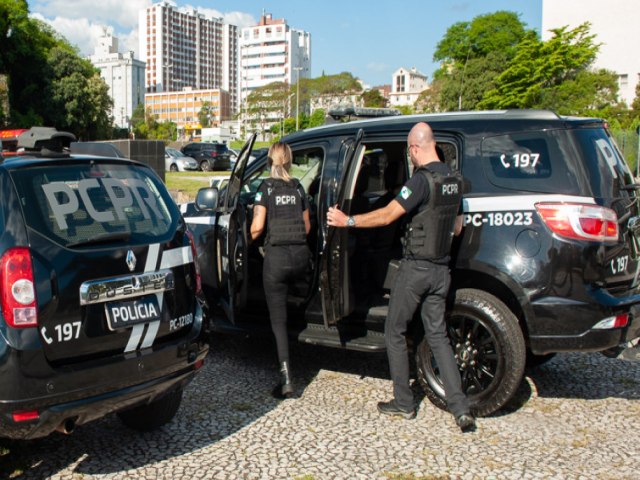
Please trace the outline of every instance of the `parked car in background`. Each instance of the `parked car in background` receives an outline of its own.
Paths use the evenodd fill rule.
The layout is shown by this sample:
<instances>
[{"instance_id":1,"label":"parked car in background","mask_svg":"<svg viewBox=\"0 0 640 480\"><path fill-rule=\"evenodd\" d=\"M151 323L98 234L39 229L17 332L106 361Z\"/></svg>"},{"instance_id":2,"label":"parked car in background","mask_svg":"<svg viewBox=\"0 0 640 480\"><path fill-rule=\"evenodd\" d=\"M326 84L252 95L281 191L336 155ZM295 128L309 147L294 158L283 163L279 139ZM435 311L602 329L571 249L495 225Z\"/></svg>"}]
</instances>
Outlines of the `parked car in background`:
<instances>
[{"instance_id":1,"label":"parked car in background","mask_svg":"<svg viewBox=\"0 0 640 480\"><path fill-rule=\"evenodd\" d=\"M192 142L181 148L182 153L195 159L198 163L200 170L204 171L225 170L230 170L231 166L231 155L226 144L218 143Z\"/></svg>"},{"instance_id":2,"label":"parked car in background","mask_svg":"<svg viewBox=\"0 0 640 480\"><path fill-rule=\"evenodd\" d=\"M202 366L208 350L204 333L200 280L193 237L163 182L148 165L128 159L68 153L73 134L39 127L19 136L18 145L26 150L0 163L0 185L3 193L0 203L0 344L0 438L34 439L57 431L68 434L81 425L115 412L126 426L139 430L150 430L170 422L178 410L183 390Z\"/></svg>"},{"instance_id":3,"label":"parked car in background","mask_svg":"<svg viewBox=\"0 0 640 480\"><path fill-rule=\"evenodd\" d=\"M174 172L185 171L194 171L199 169L199 164L194 158L185 155L180 151L174 148L167 147L165 149L165 170Z\"/></svg>"}]
</instances>

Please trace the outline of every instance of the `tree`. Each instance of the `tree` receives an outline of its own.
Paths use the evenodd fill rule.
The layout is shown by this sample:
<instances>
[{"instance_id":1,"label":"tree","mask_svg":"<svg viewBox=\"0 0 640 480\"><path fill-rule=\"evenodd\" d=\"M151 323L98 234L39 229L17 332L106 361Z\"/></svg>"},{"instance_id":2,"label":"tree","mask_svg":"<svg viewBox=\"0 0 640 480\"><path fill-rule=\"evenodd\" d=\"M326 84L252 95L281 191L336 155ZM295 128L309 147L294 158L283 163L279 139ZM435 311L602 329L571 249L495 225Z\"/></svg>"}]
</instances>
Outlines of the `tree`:
<instances>
[{"instance_id":1,"label":"tree","mask_svg":"<svg viewBox=\"0 0 640 480\"><path fill-rule=\"evenodd\" d=\"M505 11L499 11L495 13L477 16L470 22L459 22L449 27L443 38L437 45L433 57L434 61L440 61L449 66L461 67L470 59L484 57L493 52L501 51L512 56L516 48L522 40L536 34L532 31L526 29L526 24L520 21L518 13Z\"/></svg>"},{"instance_id":2,"label":"tree","mask_svg":"<svg viewBox=\"0 0 640 480\"><path fill-rule=\"evenodd\" d=\"M428 105L428 111L471 110L476 108L479 101L484 97L485 93L495 87L495 79L515 55L521 42L527 38L537 39L535 31L526 29L526 25L519 20L519 16L512 12L501 11L476 17L470 22L459 22L451 26L437 46L433 59L441 62L441 68L435 72L432 91L419 101ZM424 110L424 104L417 108Z\"/></svg>"},{"instance_id":3,"label":"tree","mask_svg":"<svg viewBox=\"0 0 640 480\"><path fill-rule=\"evenodd\" d=\"M48 63L51 81L50 86L52 109L49 113L50 118L58 128L72 132L80 139L89 140L109 137L112 123L108 113L114 104L108 94L108 88L98 72L88 60L80 58L73 50L65 46L58 46L51 49L48 55Z\"/></svg>"},{"instance_id":4,"label":"tree","mask_svg":"<svg viewBox=\"0 0 640 480\"><path fill-rule=\"evenodd\" d=\"M112 122L109 116L112 106L106 85L89 61L80 57L78 51L48 25L36 19L30 18L27 2L23 0L0 0L0 73L8 77L9 122L12 126L28 128L35 125L48 125L67 130L84 139L107 138L112 134Z\"/></svg>"},{"instance_id":5,"label":"tree","mask_svg":"<svg viewBox=\"0 0 640 480\"><path fill-rule=\"evenodd\" d=\"M362 93L361 97L364 103L365 107L379 108L383 108L387 106L388 100L382 95L378 89L372 89L366 91Z\"/></svg>"},{"instance_id":6,"label":"tree","mask_svg":"<svg viewBox=\"0 0 640 480\"><path fill-rule=\"evenodd\" d=\"M575 115L575 104L582 105L582 113L598 104L601 98L613 99L617 93L617 87L610 84L608 75L588 71L596 56L599 46L593 43L594 35L589 33L589 24L585 23L569 31L566 27L553 30L553 37L545 42L531 38L524 40L520 45L516 54L505 69L496 79L496 86L488 92L478 106L482 108L550 108L566 110ZM563 100L561 104L556 103L559 99Z\"/></svg>"},{"instance_id":7,"label":"tree","mask_svg":"<svg viewBox=\"0 0 640 480\"><path fill-rule=\"evenodd\" d=\"M251 125L253 130L258 130L264 136L273 122L282 120L284 117L290 90L290 86L286 83L282 82L274 82L265 86L257 88L248 95L246 102L246 112L248 116L248 120Z\"/></svg>"},{"instance_id":8,"label":"tree","mask_svg":"<svg viewBox=\"0 0 640 480\"><path fill-rule=\"evenodd\" d=\"M211 124L211 119L214 114L212 104L206 100L202 105L201 109L198 113L198 118L200 125L204 128L208 128Z\"/></svg>"}]
</instances>

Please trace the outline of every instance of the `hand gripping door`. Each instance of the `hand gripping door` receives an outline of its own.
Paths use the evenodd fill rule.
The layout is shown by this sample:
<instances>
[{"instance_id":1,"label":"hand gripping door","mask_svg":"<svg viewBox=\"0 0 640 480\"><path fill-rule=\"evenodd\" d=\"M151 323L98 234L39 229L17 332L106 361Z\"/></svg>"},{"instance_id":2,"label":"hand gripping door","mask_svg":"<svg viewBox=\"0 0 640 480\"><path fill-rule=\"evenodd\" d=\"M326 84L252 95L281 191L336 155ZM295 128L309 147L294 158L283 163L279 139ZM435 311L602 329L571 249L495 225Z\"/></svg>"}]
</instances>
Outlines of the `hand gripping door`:
<instances>
[{"instance_id":1,"label":"hand gripping door","mask_svg":"<svg viewBox=\"0 0 640 480\"><path fill-rule=\"evenodd\" d=\"M335 324L343 317L350 314L354 306L350 290L348 252L348 238L350 234L349 229L343 228L329 227L325 233L325 239L321 265L320 283L324 322L327 327ZM363 143L364 131L360 129L354 138L344 142L339 156L344 159L341 177L338 181L337 196L333 204L338 205L342 211L349 214L358 171L364 155L364 147Z\"/></svg>"}]
</instances>

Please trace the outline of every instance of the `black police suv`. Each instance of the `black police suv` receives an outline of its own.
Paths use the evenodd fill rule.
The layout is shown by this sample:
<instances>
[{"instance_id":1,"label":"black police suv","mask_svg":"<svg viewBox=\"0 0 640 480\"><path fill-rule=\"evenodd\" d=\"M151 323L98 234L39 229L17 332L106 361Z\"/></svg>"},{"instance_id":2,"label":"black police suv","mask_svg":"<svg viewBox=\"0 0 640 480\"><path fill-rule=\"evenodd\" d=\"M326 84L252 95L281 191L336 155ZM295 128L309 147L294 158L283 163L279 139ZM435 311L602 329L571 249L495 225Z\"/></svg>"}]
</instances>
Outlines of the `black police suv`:
<instances>
[{"instance_id":1,"label":"black police suv","mask_svg":"<svg viewBox=\"0 0 640 480\"><path fill-rule=\"evenodd\" d=\"M157 174L148 166L128 159L69 154L55 144L65 135L32 128L24 142L27 152L0 163L0 437L26 439L45 436L56 430L69 434L75 427L115 411L126 425L139 430L149 430L171 421L179 406L183 390L202 365L209 348L203 340L202 308L196 297L200 288L194 243L177 207Z\"/></svg>"},{"instance_id":2,"label":"black police suv","mask_svg":"<svg viewBox=\"0 0 640 480\"><path fill-rule=\"evenodd\" d=\"M395 197L412 172L407 156L407 133L416 122L427 121L435 132L440 159L463 174L467 188L463 200L465 227L452 246L452 284L446 321L464 386L476 415L488 415L506 405L520 384L526 362L541 363L560 351L610 351L640 336L638 276L639 235L638 186L601 119L562 117L551 112L515 110L400 116L335 124L298 132L285 138L294 153L293 176L299 178L311 202L312 231L308 240L314 256L307 278L290 296L291 330L301 342L366 351L384 350L383 334L389 299L388 271L402 255L403 221L376 229L337 229L326 226L326 209L337 204L348 214L364 213L385 205ZM186 220L196 235L204 291L210 303L219 307L211 313L215 329L227 331L269 329L261 277L262 245L247 242L256 188L268 171L265 157L246 165L251 140L240 156L226 190L202 190L195 205L184 206ZM418 377L427 395L437 406L445 407L439 370L417 321L409 335L414 345Z\"/></svg>"}]
</instances>

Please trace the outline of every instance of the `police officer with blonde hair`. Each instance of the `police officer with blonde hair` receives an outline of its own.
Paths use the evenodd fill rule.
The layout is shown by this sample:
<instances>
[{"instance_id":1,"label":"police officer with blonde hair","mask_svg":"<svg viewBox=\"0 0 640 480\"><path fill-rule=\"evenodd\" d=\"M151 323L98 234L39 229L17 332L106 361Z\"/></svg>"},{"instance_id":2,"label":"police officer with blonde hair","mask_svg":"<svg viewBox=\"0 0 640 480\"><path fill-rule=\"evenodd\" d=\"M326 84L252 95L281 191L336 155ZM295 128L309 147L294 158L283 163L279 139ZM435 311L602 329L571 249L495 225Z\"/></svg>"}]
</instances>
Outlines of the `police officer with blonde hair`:
<instances>
[{"instance_id":1,"label":"police officer with blonde hair","mask_svg":"<svg viewBox=\"0 0 640 480\"><path fill-rule=\"evenodd\" d=\"M306 242L306 238L310 230L309 204L302 185L289 175L292 159L292 153L289 146L282 142L276 142L269 149L270 176L261 183L256 194L252 223L250 230L252 240L256 240L266 230L263 281L272 330L276 341L281 378L273 393L277 398L289 398L295 395L291 373L287 329L287 298L289 287L297 280L303 277L309 265L310 251Z\"/></svg>"},{"instance_id":2,"label":"police officer with blonde hair","mask_svg":"<svg viewBox=\"0 0 640 480\"><path fill-rule=\"evenodd\" d=\"M394 397L390 402L378 402L379 413L411 419L416 416L416 408L409 382L409 361L405 334L416 310L420 306L426 338L435 356L444 386L448 407L463 432L475 430L475 420L470 411L468 399L462 390L460 374L446 330L445 321L446 299L450 285L449 256L453 237L462 231L462 216L458 214L462 198L462 178L438 158L435 138L429 125L421 122L412 127L407 140L407 151L415 170L397 196L384 207L361 215L347 216L335 206L328 209L328 225L336 227L369 228L388 225L406 214L408 218L404 238L403 258L391 292L388 315L385 327L385 337Z\"/></svg>"}]
</instances>

